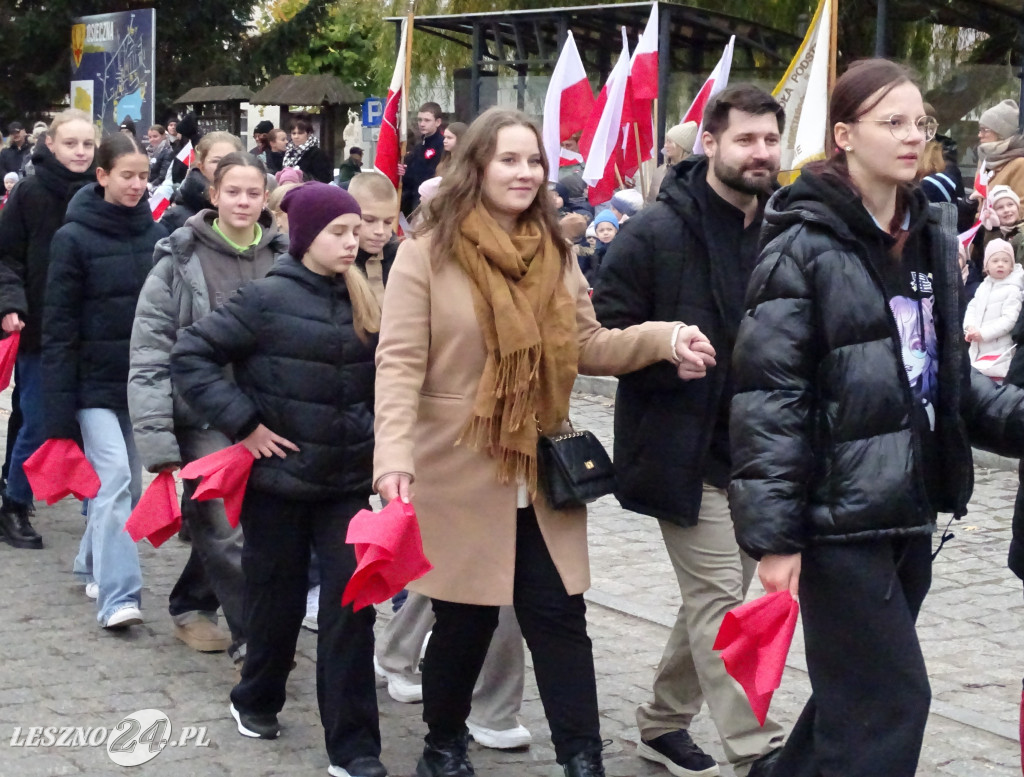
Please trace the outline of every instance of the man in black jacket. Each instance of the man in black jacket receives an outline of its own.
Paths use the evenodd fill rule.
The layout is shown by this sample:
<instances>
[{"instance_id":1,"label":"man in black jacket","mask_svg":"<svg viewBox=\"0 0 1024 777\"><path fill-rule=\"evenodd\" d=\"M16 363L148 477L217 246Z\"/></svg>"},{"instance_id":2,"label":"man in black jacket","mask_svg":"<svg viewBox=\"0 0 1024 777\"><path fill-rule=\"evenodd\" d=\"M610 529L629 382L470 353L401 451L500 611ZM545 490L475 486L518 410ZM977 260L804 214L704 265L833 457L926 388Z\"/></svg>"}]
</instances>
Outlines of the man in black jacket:
<instances>
[{"instance_id":1,"label":"man in black jacket","mask_svg":"<svg viewBox=\"0 0 1024 777\"><path fill-rule=\"evenodd\" d=\"M419 186L427 180L436 176L436 170L444 151L442 127L443 121L443 113L438 103L426 102L420 108L417 115L417 124L421 137L420 142L415 145L408 154L404 164L400 164L398 171L402 179L402 212L408 217L420 203Z\"/></svg>"},{"instance_id":2,"label":"man in black jacket","mask_svg":"<svg viewBox=\"0 0 1024 777\"><path fill-rule=\"evenodd\" d=\"M740 84L727 88L707 105L702 141L707 155L688 158L668 171L657 202L629 220L609 248L594 295L595 310L603 326L621 328L651 320L679 321L698 326L714 346L716 364L703 378L681 382L671 365L657 365L621 377L616 398L614 455L618 481L616 497L624 508L657 518L678 579L683 602L655 678L653 700L637 708L641 756L666 765L675 776L710 777L719 773L716 763L692 741L687 729L706 698L726 755L739 777L766 777L783 738L782 728L770 718L760 727L741 688L727 674L712 646L724 615L743 601L757 564L738 549L726 495L731 465L728 432L731 352L743 313L744 292L758 255L758 236L766 200L774 188L779 165L784 111L770 95L752 86Z\"/></svg>"},{"instance_id":3,"label":"man in black jacket","mask_svg":"<svg viewBox=\"0 0 1024 777\"><path fill-rule=\"evenodd\" d=\"M32 147L27 138L25 130L20 122L15 121L8 126L9 140L9 145L0 152L0 178L10 172L16 173L20 176L24 177L24 164L29 158Z\"/></svg>"}]
</instances>

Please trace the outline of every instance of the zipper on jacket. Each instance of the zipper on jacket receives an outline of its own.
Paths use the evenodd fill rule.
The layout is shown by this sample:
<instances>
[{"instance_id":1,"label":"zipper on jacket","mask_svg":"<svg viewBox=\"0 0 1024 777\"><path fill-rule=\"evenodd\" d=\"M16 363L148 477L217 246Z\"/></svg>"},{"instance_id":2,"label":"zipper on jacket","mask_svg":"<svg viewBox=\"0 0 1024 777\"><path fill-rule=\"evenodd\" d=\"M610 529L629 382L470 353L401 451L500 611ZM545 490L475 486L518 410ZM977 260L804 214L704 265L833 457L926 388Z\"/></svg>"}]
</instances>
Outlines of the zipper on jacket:
<instances>
[{"instance_id":1,"label":"zipper on jacket","mask_svg":"<svg viewBox=\"0 0 1024 777\"><path fill-rule=\"evenodd\" d=\"M890 341L897 349L896 357L899 379L905 396L908 400L911 444L914 455L914 483L918 496L919 503L931 505L922 468L923 458L922 442L915 428L914 416L916 408L914 395L901 357L902 343L894 315L887 299L884 285L870 257L864 257L859 249L863 247L860 242L856 241L857 249L854 253L866 268L868 273L881 295L885 310L886 320L888 325ZM938 407L936 403L936 418L938 418ZM920 507L917 515L921 517Z\"/></svg>"}]
</instances>

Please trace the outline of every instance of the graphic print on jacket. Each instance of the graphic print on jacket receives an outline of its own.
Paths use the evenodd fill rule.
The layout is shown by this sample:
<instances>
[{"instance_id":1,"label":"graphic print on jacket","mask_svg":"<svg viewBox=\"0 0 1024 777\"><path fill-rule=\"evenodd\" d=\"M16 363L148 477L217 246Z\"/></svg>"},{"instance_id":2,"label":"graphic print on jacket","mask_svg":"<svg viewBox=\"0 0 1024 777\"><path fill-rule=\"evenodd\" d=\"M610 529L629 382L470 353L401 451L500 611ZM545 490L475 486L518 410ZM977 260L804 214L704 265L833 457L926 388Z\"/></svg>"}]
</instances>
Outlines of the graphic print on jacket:
<instances>
[{"instance_id":1,"label":"graphic print on jacket","mask_svg":"<svg viewBox=\"0 0 1024 777\"><path fill-rule=\"evenodd\" d=\"M889 306L895 319L902 347L901 356L915 400L920 402L927 416L929 429L935 431L935 410L938 369L938 349L933 311L934 301L931 278L923 274L911 272L911 287L920 295L916 298L909 296L894 296L889 301Z\"/></svg>"}]
</instances>

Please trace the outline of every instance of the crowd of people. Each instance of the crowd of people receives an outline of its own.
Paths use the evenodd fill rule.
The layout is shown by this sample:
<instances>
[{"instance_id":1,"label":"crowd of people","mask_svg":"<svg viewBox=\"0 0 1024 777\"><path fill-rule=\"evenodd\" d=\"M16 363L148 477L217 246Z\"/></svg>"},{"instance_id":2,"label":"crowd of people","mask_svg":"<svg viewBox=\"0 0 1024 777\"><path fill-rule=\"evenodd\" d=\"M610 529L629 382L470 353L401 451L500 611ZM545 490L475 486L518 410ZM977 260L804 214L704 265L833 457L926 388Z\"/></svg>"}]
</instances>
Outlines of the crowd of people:
<instances>
[{"instance_id":1,"label":"crowd of people","mask_svg":"<svg viewBox=\"0 0 1024 777\"><path fill-rule=\"evenodd\" d=\"M670 127L652 192L626 187L593 209L578 169L566 166L552 185L538 127L523 113L493 107L470 124L448 123L436 102L420 106L417 139L401 167L402 194L353 147L336 174L308 115L294 116L288 131L260 122L251 152L230 132L200 132L194 115L151 126L144 146L132 125L99 140L90 117L74 109L57 114L32 143L17 122L0 157L6 184L0 214L0 327L20 335L0 519L0 537L16 549L43 549L24 463L46 440L77 440L100 480L73 566L102 628L122 630L142 623L140 557L124 526L142 491L142 470L167 474L239 442L255 459L236 527L221 500L194 501L195 481L185 480L182 513L192 551L168 599L176 636L195 650L227 653L240 672L227 709L244 737L277 738L299 630L317 631L316 690L331 776L384 777L375 672L396 702L422 702L426 735L417 777L471 777L468 741L499 749L528 746L533 736L519 720L528 648L558 762L568 777L604 777L599 702L583 594L589 584L585 506L554 508L543 484L540 438L570 431L570 394L577 374L620 375L615 408L615 497L625 509L657 519L683 600L646 702L636 710L640 756L684 777L715 777L720 767L688 733L705 701L737 777L915 775L931 694L914 624L930 584L933 536L939 513L965 514L972 487L971 444L1013 456L1024 454L1024 322L1019 160L1024 157L1015 104L1007 100L981 115L980 149L992 178L986 195L968 197L950 145L908 71L880 58L855 63L836 82L829 107L833 149L785 188L777 186L785 113L773 96L750 84L732 84L707 103L697 156L695 124ZM743 602L755 572L768 592L787 591L800 600L812 696L790 732L770 716L762 724L712 648L723 617ZM375 641L373 609L339 605L356 563L346 527L373 495L414 504L430 571L393 601L396 614ZM154 222L147 194L164 180L178 183L174 204ZM1024 574L1023 530L1010 545L1010 568ZM981 221L974 240L961 242L962 223ZM189 169L176 157L187 142L196 149ZM411 227L397 238L400 211Z\"/></svg>"}]
</instances>

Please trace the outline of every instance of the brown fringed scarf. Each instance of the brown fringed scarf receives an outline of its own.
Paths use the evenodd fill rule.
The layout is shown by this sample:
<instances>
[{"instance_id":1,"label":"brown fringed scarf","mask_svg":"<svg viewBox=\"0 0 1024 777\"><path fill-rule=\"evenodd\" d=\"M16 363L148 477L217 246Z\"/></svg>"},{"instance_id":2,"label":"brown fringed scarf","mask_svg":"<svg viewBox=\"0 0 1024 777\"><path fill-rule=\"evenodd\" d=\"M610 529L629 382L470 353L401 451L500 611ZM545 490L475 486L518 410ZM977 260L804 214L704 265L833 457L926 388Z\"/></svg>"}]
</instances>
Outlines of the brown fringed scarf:
<instances>
[{"instance_id":1,"label":"brown fringed scarf","mask_svg":"<svg viewBox=\"0 0 1024 777\"><path fill-rule=\"evenodd\" d=\"M533 496L537 491L537 447L539 431L556 431L568 416L570 392L577 373L578 351L575 302L562 280L562 260L552 239L535 224L523 224L511 236L500 227L483 206L478 206L462 223L455 257L470 278L476 316L483 332L488 353L471 416L455 444L465 440L476 449L483 449L498 460L500 481L506 483L521 478Z\"/></svg>"}]
</instances>

